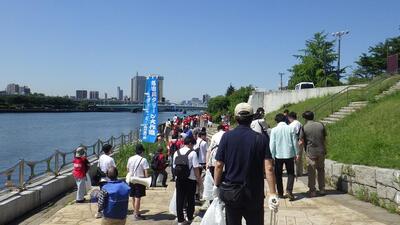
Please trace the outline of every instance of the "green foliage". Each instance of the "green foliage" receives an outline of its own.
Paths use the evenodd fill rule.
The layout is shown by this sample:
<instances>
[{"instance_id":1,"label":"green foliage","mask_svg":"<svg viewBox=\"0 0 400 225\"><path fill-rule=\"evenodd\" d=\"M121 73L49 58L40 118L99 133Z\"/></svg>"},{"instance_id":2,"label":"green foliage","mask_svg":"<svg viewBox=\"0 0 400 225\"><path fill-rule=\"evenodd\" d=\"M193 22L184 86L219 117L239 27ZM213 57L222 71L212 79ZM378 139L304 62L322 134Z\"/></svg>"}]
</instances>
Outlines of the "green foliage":
<instances>
[{"instance_id":1,"label":"green foliage","mask_svg":"<svg viewBox=\"0 0 400 225\"><path fill-rule=\"evenodd\" d=\"M361 186L359 189L355 190L355 195L357 199L364 201L368 201L369 199L369 195L368 191L365 187Z\"/></svg>"},{"instance_id":2,"label":"green foliage","mask_svg":"<svg viewBox=\"0 0 400 225\"><path fill-rule=\"evenodd\" d=\"M18 95L0 96L0 104L4 106L3 108L42 108L63 109L71 109L77 107L77 103L71 99L60 97L50 97L34 93L36 94L30 95Z\"/></svg>"},{"instance_id":3,"label":"green foliage","mask_svg":"<svg viewBox=\"0 0 400 225\"><path fill-rule=\"evenodd\" d=\"M362 53L358 60L355 63L359 66L353 72L352 77L368 79L371 79L376 76L386 71L387 59L388 55L400 52L400 36L397 37L389 38L384 41L379 43L374 46L369 47L368 53Z\"/></svg>"},{"instance_id":4,"label":"green foliage","mask_svg":"<svg viewBox=\"0 0 400 225\"><path fill-rule=\"evenodd\" d=\"M342 77L337 77L337 74L333 65L337 58L337 55L334 50L334 41L328 41L326 32L318 32L314 34L313 39L311 39L306 41L306 48L301 50L300 49L301 55L294 55L300 62L292 67L289 71L293 74L292 75L289 80L289 84L288 85L289 89L293 89L297 83L304 82L313 82L317 87L330 86L335 86L340 84L340 78ZM345 73L345 68L340 71L340 73Z\"/></svg>"},{"instance_id":5,"label":"green foliage","mask_svg":"<svg viewBox=\"0 0 400 225\"><path fill-rule=\"evenodd\" d=\"M131 156L135 155L136 143L135 144L131 144L125 145L119 149L118 154L117 152L115 156L115 160L119 173L119 177L125 177L127 173L127 164L128 160ZM142 143L145 149L145 150L143 157L147 158L149 165L157 149L159 144L157 143ZM161 144L165 150L162 152L166 153L166 144L164 142Z\"/></svg>"},{"instance_id":6,"label":"green foliage","mask_svg":"<svg viewBox=\"0 0 400 225\"><path fill-rule=\"evenodd\" d=\"M229 87L227 89L225 96L228 97L234 93L235 92L235 88L233 87L231 83L230 83Z\"/></svg>"},{"instance_id":7,"label":"green foliage","mask_svg":"<svg viewBox=\"0 0 400 225\"><path fill-rule=\"evenodd\" d=\"M213 98L210 99L208 103L208 110L212 115L214 122L220 122L221 117L219 117L223 114L228 114L233 115L234 109L237 104L241 102L247 102L249 97L254 89L251 85L237 89L237 90L230 84L227 91L227 96L217 96ZM232 90L233 90L233 92L229 91Z\"/></svg>"}]
</instances>

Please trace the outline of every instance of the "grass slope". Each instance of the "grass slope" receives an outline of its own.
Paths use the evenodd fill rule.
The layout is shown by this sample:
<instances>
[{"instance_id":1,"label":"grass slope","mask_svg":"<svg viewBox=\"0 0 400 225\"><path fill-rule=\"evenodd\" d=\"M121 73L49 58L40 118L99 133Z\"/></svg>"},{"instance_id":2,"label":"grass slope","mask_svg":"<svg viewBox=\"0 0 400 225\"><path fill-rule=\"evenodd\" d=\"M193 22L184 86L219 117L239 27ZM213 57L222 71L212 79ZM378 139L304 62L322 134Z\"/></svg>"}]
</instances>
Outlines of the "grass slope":
<instances>
[{"instance_id":1,"label":"grass slope","mask_svg":"<svg viewBox=\"0 0 400 225\"><path fill-rule=\"evenodd\" d=\"M358 112L347 117L337 123L328 126L328 158L345 163L357 164L400 169L400 123L399 119L400 113L400 92L394 95L386 97L378 102L369 104L368 106Z\"/></svg>"}]
</instances>

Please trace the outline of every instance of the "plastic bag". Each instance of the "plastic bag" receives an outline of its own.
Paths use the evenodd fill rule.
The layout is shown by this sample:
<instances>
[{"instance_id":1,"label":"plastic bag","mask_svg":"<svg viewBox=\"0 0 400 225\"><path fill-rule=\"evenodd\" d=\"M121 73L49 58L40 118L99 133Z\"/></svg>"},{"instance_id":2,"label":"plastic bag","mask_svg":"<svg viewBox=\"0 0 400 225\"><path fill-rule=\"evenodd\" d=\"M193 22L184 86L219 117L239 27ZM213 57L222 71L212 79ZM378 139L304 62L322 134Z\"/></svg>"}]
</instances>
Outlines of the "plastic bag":
<instances>
[{"instance_id":1,"label":"plastic bag","mask_svg":"<svg viewBox=\"0 0 400 225\"><path fill-rule=\"evenodd\" d=\"M176 198L176 188L174 192L174 193L171 199L169 206L169 212L174 215L177 216Z\"/></svg>"},{"instance_id":2,"label":"plastic bag","mask_svg":"<svg viewBox=\"0 0 400 225\"><path fill-rule=\"evenodd\" d=\"M226 225L225 206L223 202L218 199L220 198L215 198L203 217L200 225Z\"/></svg>"},{"instance_id":3,"label":"plastic bag","mask_svg":"<svg viewBox=\"0 0 400 225\"><path fill-rule=\"evenodd\" d=\"M90 175L87 173L86 174L86 179L85 183L86 193L88 193L90 191L92 187Z\"/></svg>"},{"instance_id":4,"label":"plastic bag","mask_svg":"<svg viewBox=\"0 0 400 225\"><path fill-rule=\"evenodd\" d=\"M210 201L214 199L213 192L214 181L212 177L211 173L208 169L207 171L204 180L203 196L203 200L205 200Z\"/></svg>"}]
</instances>

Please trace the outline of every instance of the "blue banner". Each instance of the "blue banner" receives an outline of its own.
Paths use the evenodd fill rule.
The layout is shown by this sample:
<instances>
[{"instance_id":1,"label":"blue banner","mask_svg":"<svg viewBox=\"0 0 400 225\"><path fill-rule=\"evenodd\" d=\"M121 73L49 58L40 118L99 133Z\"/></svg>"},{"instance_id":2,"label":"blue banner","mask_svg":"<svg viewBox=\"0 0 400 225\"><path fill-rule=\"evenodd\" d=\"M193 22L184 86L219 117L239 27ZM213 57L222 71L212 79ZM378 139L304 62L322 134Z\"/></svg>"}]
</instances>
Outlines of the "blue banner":
<instances>
[{"instance_id":1,"label":"blue banner","mask_svg":"<svg viewBox=\"0 0 400 225\"><path fill-rule=\"evenodd\" d=\"M140 137L143 142L153 143L156 141L158 132L158 77L151 76L146 78L146 86L144 99L143 116L143 122L141 126L141 133Z\"/></svg>"}]
</instances>

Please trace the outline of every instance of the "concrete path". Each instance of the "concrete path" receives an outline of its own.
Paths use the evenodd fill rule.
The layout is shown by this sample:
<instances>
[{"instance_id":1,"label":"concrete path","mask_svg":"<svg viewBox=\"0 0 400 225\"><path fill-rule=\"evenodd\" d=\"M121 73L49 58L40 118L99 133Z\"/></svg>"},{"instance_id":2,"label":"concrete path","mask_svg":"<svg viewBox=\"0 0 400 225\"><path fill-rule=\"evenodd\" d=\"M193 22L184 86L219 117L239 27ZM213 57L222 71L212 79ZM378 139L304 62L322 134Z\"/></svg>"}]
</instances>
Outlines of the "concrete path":
<instances>
[{"instance_id":1,"label":"concrete path","mask_svg":"<svg viewBox=\"0 0 400 225\"><path fill-rule=\"evenodd\" d=\"M321 197L311 198L307 198L305 193L307 188L304 182L307 178L303 178L295 183L294 191L298 200L291 202L284 199L280 200L281 207L277 216L279 225L379 225L396 225L400 224L400 216L395 214L390 214L385 210L367 203L360 201L349 195L340 193L333 190L328 190L328 195ZM132 224L167 225L176 224L174 216L169 214L168 209L170 199L174 189L174 183L169 183L168 188L156 188L147 190L147 195L143 200L142 207L144 215L147 215L148 220L142 221L133 221L132 207L131 202L129 206L130 211L127 220L127 224ZM94 215L97 209L96 204L88 203L80 204L70 203L41 224L78 224L85 225L101 223L101 219L95 219ZM270 213L267 209L265 213L265 224L269 224ZM199 223L195 221L194 225Z\"/></svg>"}]
</instances>

